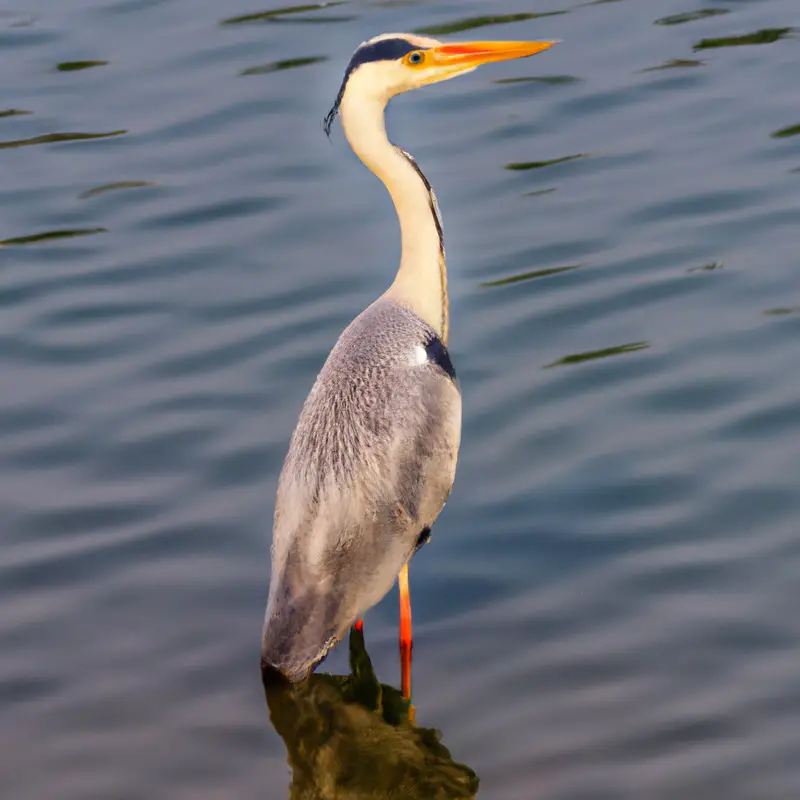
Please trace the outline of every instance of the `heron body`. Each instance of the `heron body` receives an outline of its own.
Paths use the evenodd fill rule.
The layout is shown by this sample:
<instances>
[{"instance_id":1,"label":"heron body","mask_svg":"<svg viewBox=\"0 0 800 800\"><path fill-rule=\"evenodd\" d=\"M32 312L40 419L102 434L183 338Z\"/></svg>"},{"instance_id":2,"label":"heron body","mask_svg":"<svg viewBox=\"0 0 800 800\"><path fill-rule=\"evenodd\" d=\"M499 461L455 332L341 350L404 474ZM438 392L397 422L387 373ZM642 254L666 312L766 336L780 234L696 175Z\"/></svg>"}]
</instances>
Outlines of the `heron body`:
<instances>
[{"instance_id":1,"label":"heron body","mask_svg":"<svg viewBox=\"0 0 800 800\"><path fill-rule=\"evenodd\" d=\"M276 671L293 682L305 678L365 612L383 598L426 538L449 494L454 481L461 428L461 397L448 348L449 319L445 256L441 221L434 193L412 156L389 142L384 125L384 109L392 95L467 72L488 61L532 55L553 43L486 42L449 44L410 34L387 34L361 44L352 57L334 107L326 119L326 132L339 112L347 140L361 161L383 182L393 199L401 230L401 260L392 286L344 330L321 370L301 412L279 480L273 533L271 582L261 646L262 669ZM406 584L401 579L401 617L406 616L410 655L410 609Z\"/></svg>"},{"instance_id":2,"label":"heron body","mask_svg":"<svg viewBox=\"0 0 800 800\"><path fill-rule=\"evenodd\" d=\"M387 593L411 555L423 530L431 527L453 485L461 422L461 400L447 352L436 332L406 307L384 296L356 318L341 336L325 364L303 408L280 479L276 514L273 558L275 570L269 604L281 614L270 619L264 640L275 666L292 679L304 677L324 651L344 635L351 624ZM296 541L296 531L304 531L303 542Z\"/></svg>"}]
</instances>

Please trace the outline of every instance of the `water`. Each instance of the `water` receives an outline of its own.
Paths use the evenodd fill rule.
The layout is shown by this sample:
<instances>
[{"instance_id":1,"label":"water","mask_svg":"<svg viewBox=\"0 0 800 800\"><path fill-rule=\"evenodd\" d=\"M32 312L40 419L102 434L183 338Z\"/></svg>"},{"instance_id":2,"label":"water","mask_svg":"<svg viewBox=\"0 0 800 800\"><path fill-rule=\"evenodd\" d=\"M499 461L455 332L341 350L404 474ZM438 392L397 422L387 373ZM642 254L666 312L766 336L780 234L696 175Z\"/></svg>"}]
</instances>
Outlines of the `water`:
<instances>
[{"instance_id":1,"label":"water","mask_svg":"<svg viewBox=\"0 0 800 800\"><path fill-rule=\"evenodd\" d=\"M36 799L286 797L291 774L258 679L258 643L267 588L270 523L277 475L300 404L342 326L386 287L397 261L398 232L386 191L353 158L337 126L330 145L320 130L354 46L380 31L452 29L454 38L561 38L561 45L530 60L501 64L394 101L388 118L391 136L415 155L437 190L445 221L452 302L452 351L464 393L464 433L457 485L432 539L411 568L416 640L414 684L417 724L438 729L453 761L480 777L479 796L498 800L659 798L795 798L800 781L797 573L800 568L799 497L800 135L796 85L800 61L795 0L720 0L707 9L694 0L535 4L470 2L352 2L246 19L265 4L178 0L7 0L0 12L0 608L0 796ZM397 687L396 596L390 595L366 620L367 647L379 680ZM368 756L378 765L420 734L361 711L353 730L375 728L390 745ZM319 680L307 720L343 714L336 684ZM325 673L347 671L345 645L325 664ZM342 766L334 749L327 775Z\"/></svg>"}]
</instances>

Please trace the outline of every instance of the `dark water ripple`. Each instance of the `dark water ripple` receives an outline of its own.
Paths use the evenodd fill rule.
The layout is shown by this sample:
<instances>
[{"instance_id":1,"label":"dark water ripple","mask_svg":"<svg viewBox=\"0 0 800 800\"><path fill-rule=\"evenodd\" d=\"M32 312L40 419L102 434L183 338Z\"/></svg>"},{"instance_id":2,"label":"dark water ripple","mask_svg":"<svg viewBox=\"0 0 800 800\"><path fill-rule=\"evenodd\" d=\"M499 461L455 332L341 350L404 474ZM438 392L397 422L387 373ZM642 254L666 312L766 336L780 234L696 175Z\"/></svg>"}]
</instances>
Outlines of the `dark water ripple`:
<instances>
[{"instance_id":1,"label":"dark water ripple","mask_svg":"<svg viewBox=\"0 0 800 800\"><path fill-rule=\"evenodd\" d=\"M348 151L339 128L329 144L320 129L354 45L381 30L449 30L454 38L560 38L561 45L534 59L503 65L396 100L388 119L393 139L414 154L437 190L445 219L453 319L452 351L465 397L463 448L456 487L431 541L412 567L415 622L415 701L419 726L439 729L452 758L480 776L479 798L789 799L800 785L796 589L800 410L798 258L797 13L790 0L765 0L692 8L675 0L574 4L555 2L539 9L517 0L489 13L482 3L297 3L275 8L161 0L43 2L0 10L0 532L0 797L49 799L285 796L290 779L284 743L271 725L255 662L267 585L270 517L277 476L297 410L337 333L390 280L399 240L389 200ZM367 645L380 681L397 684L396 598L391 596L367 616ZM325 670L347 667L340 647Z\"/></svg>"}]
</instances>

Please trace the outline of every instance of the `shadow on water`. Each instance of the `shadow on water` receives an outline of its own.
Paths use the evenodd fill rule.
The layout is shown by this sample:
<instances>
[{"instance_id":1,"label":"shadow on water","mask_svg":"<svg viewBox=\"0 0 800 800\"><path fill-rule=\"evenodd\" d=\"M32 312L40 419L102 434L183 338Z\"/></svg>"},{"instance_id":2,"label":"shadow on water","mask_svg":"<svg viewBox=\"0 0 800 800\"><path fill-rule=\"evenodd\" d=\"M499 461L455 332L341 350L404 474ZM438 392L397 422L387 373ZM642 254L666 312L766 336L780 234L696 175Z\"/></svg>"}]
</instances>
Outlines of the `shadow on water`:
<instances>
[{"instance_id":1,"label":"shadow on water","mask_svg":"<svg viewBox=\"0 0 800 800\"><path fill-rule=\"evenodd\" d=\"M362 632L352 630L350 636L350 675L313 674L306 683L292 685L267 681L265 690L272 723L286 745L292 776L289 800L324 800L401 797L406 800L475 798L479 784L478 776L467 766L453 760L436 730L417 726L408 719L413 710L398 690L377 680L366 649Z\"/></svg>"},{"instance_id":2,"label":"shadow on water","mask_svg":"<svg viewBox=\"0 0 800 800\"><path fill-rule=\"evenodd\" d=\"M108 65L110 61L104 60L82 60L78 61L62 62L56 65L56 71L66 72L79 71L104 66Z\"/></svg>"},{"instance_id":3,"label":"shadow on water","mask_svg":"<svg viewBox=\"0 0 800 800\"><path fill-rule=\"evenodd\" d=\"M640 341L602 349L567 355L549 364L545 365L548 368L559 366L573 365L589 361L635 352L649 348L650 344L644 341Z\"/></svg>"},{"instance_id":4,"label":"shadow on water","mask_svg":"<svg viewBox=\"0 0 800 800\"><path fill-rule=\"evenodd\" d=\"M462 32L491 25L512 23L559 15L569 13L568 11L555 11L527 13L520 13L504 15L493 15L470 17L448 23L417 28L414 32L420 34L436 36Z\"/></svg>"},{"instance_id":5,"label":"shadow on water","mask_svg":"<svg viewBox=\"0 0 800 800\"><path fill-rule=\"evenodd\" d=\"M84 191L78 195L78 199L87 199L102 194L113 191L136 188L153 187L158 185L155 181L135 180L133 181L119 181L95 187Z\"/></svg>"},{"instance_id":6,"label":"shadow on water","mask_svg":"<svg viewBox=\"0 0 800 800\"><path fill-rule=\"evenodd\" d=\"M800 124L796 124L776 131L771 134L771 138L788 138L796 135L800 135Z\"/></svg>"},{"instance_id":7,"label":"shadow on water","mask_svg":"<svg viewBox=\"0 0 800 800\"><path fill-rule=\"evenodd\" d=\"M4 239L0 241L0 246L16 246L42 243L57 240L98 234L108 232L107 228L99 227L94 228L57 230L43 232L35 234Z\"/></svg>"},{"instance_id":8,"label":"shadow on water","mask_svg":"<svg viewBox=\"0 0 800 800\"><path fill-rule=\"evenodd\" d=\"M547 160L526 162L513 162L505 165L505 169L513 171L521 171L537 169L558 165L580 159L587 158L588 154L583 153L579 154L574 154Z\"/></svg>"},{"instance_id":9,"label":"shadow on water","mask_svg":"<svg viewBox=\"0 0 800 800\"><path fill-rule=\"evenodd\" d=\"M320 63L328 60L326 56L310 56L281 60L267 63L246 68L240 71L238 75L245 76L252 75L267 74L310 65Z\"/></svg>"},{"instance_id":10,"label":"shadow on water","mask_svg":"<svg viewBox=\"0 0 800 800\"><path fill-rule=\"evenodd\" d=\"M525 76L521 77L497 79L492 81L496 85L510 85L524 83L535 83L551 85L560 85L574 83L582 80L576 76L568 75L545 75L543 76Z\"/></svg>"},{"instance_id":11,"label":"shadow on water","mask_svg":"<svg viewBox=\"0 0 800 800\"><path fill-rule=\"evenodd\" d=\"M695 67L702 66L705 62L695 59L671 59L661 64L643 69L639 71L644 73L670 69L690 68Z\"/></svg>"},{"instance_id":12,"label":"shadow on water","mask_svg":"<svg viewBox=\"0 0 800 800\"><path fill-rule=\"evenodd\" d=\"M240 15L220 20L220 25L227 25L257 23L272 23L289 21L296 22L311 22L320 23L343 22L352 20L353 16L323 16L319 15L310 17L297 16L309 12L333 8L339 6L346 5L346 0L335 0L331 2L324 2L291 6Z\"/></svg>"},{"instance_id":13,"label":"shadow on water","mask_svg":"<svg viewBox=\"0 0 800 800\"><path fill-rule=\"evenodd\" d=\"M54 143L79 141L110 138L126 134L127 130L118 130L114 131L96 133L80 132L61 132L42 135L26 139L0 141L0 149L5 149Z\"/></svg>"},{"instance_id":14,"label":"shadow on water","mask_svg":"<svg viewBox=\"0 0 800 800\"><path fill-rule=\"evenodd\" d=\"M703 8L695 11L675 14L663 17L655 20L654 24L668 26L682 24L711 17L729 13L729 9L717 8Z\"/></svg>"},{"instance_id":15,"label":"shadow on water","mask_svg":"<svg viewBox=\"0 0 800 800\"><path fill-rule=\"evenodd\" d=\"M486 281L479 284L483 287L498 287L517 283L530 280L534 280L553 276L578 269L584 265L580 264L575 264L557 267L540 269L512 275L497 279Z\"/></svg>"},{"instance_id":16,"label":"shadow on water","mask_svg":"<svg viewBox=\"0 0 800 800\"><path fill-rule=\"evenodd\" d=\"M800 313L800 307L777 307L775 308L768 309L763 312L765 316L786 316Z\"/></svg>"},{"instance_id":17,"label":"shadow on water","mask_svg":"<svg viewBox=\"0 0 800 800\"><path fill-rule=\"evenodd\" d=\"M720 262L710 262L705 264L687 269L687 273L710 272L719 270L723 268L723 264Z\"/></svg>"},{"instance_id":18,"label":"shadow on water","mask_svg":"<svg viewBox=\"0 0 800 800\"><path fill-rule=\"evenodd\" d=\"M704 39L695 44L693 48L695 51L699 50L725 47L770 44L787 37L795 30L789 26L784 28L776 28L762 29L746 35Z\"/></svg>"},{"instance_id":19,"label":"shadow on water","mask_svg":"<svg viewBox=\"0 0 800 800\"><path fill-rule=\"evenodd\" d=\"M524 197L536 197L551 194L557 191L555 187L549 187L543 189L535 190L527 192L522 195Z\"/></svg>"}]
</instances>

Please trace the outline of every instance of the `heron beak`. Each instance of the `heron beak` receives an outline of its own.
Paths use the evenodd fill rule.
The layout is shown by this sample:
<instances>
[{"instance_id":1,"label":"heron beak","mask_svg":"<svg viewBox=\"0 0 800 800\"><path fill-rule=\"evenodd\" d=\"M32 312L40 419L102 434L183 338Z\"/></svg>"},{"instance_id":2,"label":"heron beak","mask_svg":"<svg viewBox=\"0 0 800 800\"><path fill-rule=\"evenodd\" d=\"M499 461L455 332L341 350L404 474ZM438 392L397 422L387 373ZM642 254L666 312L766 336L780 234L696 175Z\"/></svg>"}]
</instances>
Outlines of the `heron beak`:
<instances>
[{"instance_id":1,"label":"heron beak","mask_svg":"<svg viewBox=\"0 0 800 800\"><path fill-rule=\"evenodd\" d=\"M526 42L516 41L487 41L452 43L435 46L428 51L433 57L435 64L444 67L454 67L465 70L470 70L486 63L528 57L548 49L559 40Z\"/></svg>"}]
</instances>

